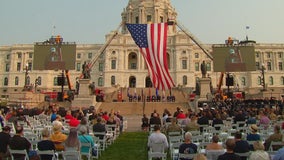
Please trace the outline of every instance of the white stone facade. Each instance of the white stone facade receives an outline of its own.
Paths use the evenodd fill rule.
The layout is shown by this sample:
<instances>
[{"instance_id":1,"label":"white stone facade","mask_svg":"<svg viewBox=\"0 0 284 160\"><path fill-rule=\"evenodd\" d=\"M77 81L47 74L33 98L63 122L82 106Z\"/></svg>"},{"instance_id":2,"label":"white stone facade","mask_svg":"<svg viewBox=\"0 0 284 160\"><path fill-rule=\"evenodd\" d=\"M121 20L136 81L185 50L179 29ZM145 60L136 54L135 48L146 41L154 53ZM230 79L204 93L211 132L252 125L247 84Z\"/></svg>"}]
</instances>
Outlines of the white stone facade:
<instances>
[{"instance_id":1,"label":"white stone facade","mask_svg":"<svg viewBox=\"0 0 284 160\"><path fill-rule=\"evenodd\" d=\"M103 54L99 57L91 71L91 81L95 82L98 87L110 87L117 85L124 87L137 87L141 88L147 86L147 80L148 72L142 56L139 52L139 48L135 44L125 26L123 25L117 36L112 41ZM219 80L220 72L213 72L213 63L191 39L174 25L169 27L168 36L168 45L167 47L170 73L176 85L191 88L195 88L196 79L201 76L200 66L203 60L208 64L208 74L211 78L213 88L216 88ZM2 96L15 92L19 92L23 89L25 76L25 64L33 65L33 44L18 44L20 45L0 46L0 76L0 93ZM129 3L122 13L122 21L126 23L151 23L165 22L169 19L176 20L177 14L171 5L169 0L129 0ZM259 66L263 64L266 68L265 75L265 81L269 90L273 89L273 92L284 93L284 69L283 65L284 57L284 44L257 44L255 46L256 61ZM89 62L98 52L102 44L77 44L76 53L76 69L70 71L70 79L75 89L75 80L82 73L82 65L85 61ZM256 93L262 88L259 77L261 75L259 70L250 72L242 72L234 73L235 77L235 81L238 86L239 90L251 93ZM63 72L61 71L41 71L31 70L29 73L30 83L35 83L36 78L41 77L41 85L38 86L38 91L60 91L62 87L56 86L55 78ZM106 41L112 36L113 32L110 32L106 37ZM212 44L205 45L211 50ZM226 88L224 80L222 88ZM66 85L65 89L69 88Z\"/></svg>"}]
</instances>

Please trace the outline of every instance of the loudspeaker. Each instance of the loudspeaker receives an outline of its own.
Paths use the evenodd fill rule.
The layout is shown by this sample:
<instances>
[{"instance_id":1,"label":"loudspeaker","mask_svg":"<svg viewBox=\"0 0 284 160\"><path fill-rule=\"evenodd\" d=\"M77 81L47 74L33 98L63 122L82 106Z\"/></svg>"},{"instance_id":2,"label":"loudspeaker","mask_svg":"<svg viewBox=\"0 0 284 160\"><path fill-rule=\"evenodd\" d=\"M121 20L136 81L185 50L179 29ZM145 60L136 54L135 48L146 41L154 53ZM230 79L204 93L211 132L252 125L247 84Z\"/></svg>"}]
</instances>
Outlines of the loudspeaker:
<instances>
[{"instance_id":1,"label":"loudspeaker","mask_svg":"<svg viewBox=\"0 0 284 160\"><path fill-rule=\"evenodd\" d=\"M60 86L64 85L64 77L57 77L57 85Z\"/></svg>"},{"instance_id":2,"label":"loudspeaker","mask_svg":"<svg viewBox=\"0 0 284 160\"><path fill-rule=\"evenodd\" d=\"M57 101L62 102L63 100L63 96L62 92L57 92Z\"/></svg>"},{"instance_id":3,"label":"loudspeaker","mask_svg":"<svg viewBox=\"0 0 284 160\"><path fill-rule=\"evenodd\" d=\"M233 86L234 85L234 81L233 77L226 77L226 86Z\"/></svg>"}]
</instances>

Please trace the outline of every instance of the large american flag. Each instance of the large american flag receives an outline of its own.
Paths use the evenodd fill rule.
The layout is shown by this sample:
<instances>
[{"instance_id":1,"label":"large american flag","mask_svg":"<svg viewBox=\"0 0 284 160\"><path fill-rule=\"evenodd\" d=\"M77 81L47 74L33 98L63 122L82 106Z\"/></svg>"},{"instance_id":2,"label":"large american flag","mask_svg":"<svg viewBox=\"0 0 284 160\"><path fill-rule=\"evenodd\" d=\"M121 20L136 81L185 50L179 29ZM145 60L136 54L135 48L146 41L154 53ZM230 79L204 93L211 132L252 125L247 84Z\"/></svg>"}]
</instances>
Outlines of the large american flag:
<instances>
[{"instance_id":1,"label":"large american flag","mask_svg":"<svg viewBox=\"0 0 284 160\"><path fill-rule=\"evenodd\" d=\"M149 74L153 84L155 88L157 88L161 90L165 90L169 89L175 85L169 73L168 68L167 55L166 51L167 47L167 30L168 26L167 23L155 23L153 24L126 24L129 31L133 39L140 49L140 51L144 58L148 67Z\"/></svg>"}]
</instances>

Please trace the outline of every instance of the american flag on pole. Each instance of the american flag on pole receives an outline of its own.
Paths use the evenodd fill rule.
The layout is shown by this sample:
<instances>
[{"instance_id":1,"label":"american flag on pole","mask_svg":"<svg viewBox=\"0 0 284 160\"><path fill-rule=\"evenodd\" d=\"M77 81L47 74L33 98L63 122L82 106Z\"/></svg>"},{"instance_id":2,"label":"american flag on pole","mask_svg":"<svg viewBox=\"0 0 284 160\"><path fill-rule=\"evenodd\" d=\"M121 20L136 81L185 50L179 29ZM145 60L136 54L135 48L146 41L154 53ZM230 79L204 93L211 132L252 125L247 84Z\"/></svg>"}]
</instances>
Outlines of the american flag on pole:
<instances>
[{"instance_id":1,"label":"american flag on pole","mask_svg":"<svg viewBox=\"0 0 284 160\"><path fill-rule=\"evenodd\" d=\"M144 58L145 59L150 77L155 88L162 90L167 90L174 86L174 83L169 73L168 68L167 55L166 51L167 47L167 30L168 26L167 23L156 23L152 24L126 24L129 31L133 39L140 49L140 51Z\"/></svg>"}]
</instances>

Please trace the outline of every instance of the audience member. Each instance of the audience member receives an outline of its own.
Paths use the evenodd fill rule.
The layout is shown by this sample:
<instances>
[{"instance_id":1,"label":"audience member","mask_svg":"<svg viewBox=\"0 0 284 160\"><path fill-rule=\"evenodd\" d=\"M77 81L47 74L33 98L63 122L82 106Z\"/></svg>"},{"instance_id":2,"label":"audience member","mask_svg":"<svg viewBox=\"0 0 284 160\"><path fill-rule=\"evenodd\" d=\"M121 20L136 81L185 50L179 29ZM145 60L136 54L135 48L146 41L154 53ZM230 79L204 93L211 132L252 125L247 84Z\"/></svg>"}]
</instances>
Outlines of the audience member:
<instances>
[{"instance_id":1,"label":"audience member","mask_svg":"<svg viewBox=\"0 0 284 160\"><path fill-rule=\"evenodd\" d=\"M166 133L168 134L170 132L178 132L182 133L182 129L177 123L177 119L176 118L172 118L171 124L168 125L166 129Z\"/></svg>"},{"instance_id":2,"label":"audience member","mask_svg":"<svg viewBox=\"0 0 284 160\"><path fill-rule=\"evenodd\" d=\"M87 134L89 134L89 128L88 124L87 119L86 117L83 117L80 122L80 123L77 127L78 132L81 128L82 127L86 127L87 129Z\"/></svg>"},{"instance_id":3,"label":"audience member","mask_svg":"<svg viewBox=\"0 0 284 160\"><path fill-rule=\"evenodd\" d=\"M71 128L68 136L64 143L64 147L65 151L80 151L80 142L78 136L77 129L75 128Z\"/></svg>"},{"instance_id":4,"label":"audience member","mask_svg":"<svg viewBox=\"0 0 284 160\"><path fill-rule=\"evenodd\" d=\"M249 126L250 133L247 135L247 141L259 141L260 139L260 135L257 133L258 129L257 125L255 124L253 124Z\"/></svg>"},{"instance_id":5,"label":"audience member","mask_svg":"<svg viewBox=\"0 0 284 160\"><path fill-rule=\"evenodd\" d=\"M223 154L219 156L217 160L241 160L241 157L235 154L234 151L235 145L236 147L235 140L233 139L227 139L226 142L226 153Z\"/></svg>"},{"instance_id":6,"label":"audience member","mask_svg":"<svg viewBox=\"0 0 284 160\"><path fill-rule=\"evenodd\" d=\"M93 125L93 130L94 134L96 132L104 132L105 134L106 130L105 126L106 125L102 124L102 118L100 117L97 118L97 123ZM102 135L100 135L99 138L102 139L105 137Z\"/></svg>"},{"instance_id":7,"label":"audience member","mask_svg":"<svg viewBox=\"0 0 284 160\"><path fill-rule=\"evenodd\" d=\"M274 153L272 160L284 160L284 147L283 147L277 151L275 155Z\"/></svg>"},{"instance_id":8,"label":"audience member","mask_svg":"<svg viewBox=\"0 0 284 160\"><path fill-rule=\"evenodd\" d=\"M197 123L200 125L209 125L209 118L207 116L207 112L203 111L202 114L202 115L199 119L198 117ZM200 132L203 132L203 127L200 127Z\"/></svg>"},{"instance_id":9,"label":"audience member","mask_svg":"<svg viewBox=\"0 0 284 160\"><path fill-rule=\"evenodd\" d=\"M70 118L69 125L71 127L72 127L76 128L80 123L80 121L78 119L79 114L77 111L75 114L74 112L74 116L71 120Z\"/></svg>"},{"instance_id":10,"label":"audience member","mask_svg":"<svg viewBox=\"0 0 284 160\"><path fill-rule=\"evenodd\" d=\"M264 143L265 148L266 152L269 148L272 141L281 142L283 137L283 133L282 135L280 131L280 127L279 125L275 125L274 128L274 133L267 138ZM272 146L273 148L273 150L277 150L281 148L281 146Z\"/></svg>"},{"instance_id":11,"label":"audience member","mask_svg":"<svg viewBox=\"0 0 284 160\"><path fill-rule=\"evenodd\" d=\"M270 158L268 153L264 151L264 146L261 141L257 141L253 143L253 145L254 151L252 151L249 157L249 160L269 160Z\"/></svg>"},{"instance_id":12,"label":"audience member","mask_svg":"<svg viewBox=\"0 0 284 160\"><path fill-rule=\"evenodd\" d=\"M220 115L218 112L212 122L212 126L214 127L216 125L220 125L221 124L222 125L223 124L223 120L222 120ZM216 130L220 130L220 127L215 127Z\"/></svg>"},{"instance_id":13,"label":"audience member","mask_svg":"<svg viewBox=\"0 0 284 160\"><path fill-rule=\"evenodd\" d=\"M245 153L250 151L250 147L249 143L245 140L242 140L242 133L238 131L238 132L235 133L235 143L234 152L237 153ZM248 158L244 157L241 157L242 160L246 160Z\"/></svg>"},{"instance_id":14,"label":"audience member","mask_svg":"<svg viewBox=\"0 0 284 160\"><path fill-rule=\"evenodd\" d=\"M16 126L15 129L16 130L16 134L11 138L10 137L9 147L14 150L23 150L25 149L29 155L29 157L34 157L36 156L36 152L31 150L31 144L23 135L23 127L21 126ZM16 159L20 159L24 158L25 155L15 154L14 157Z\"/></svg>"},{"instance_id":15,"label":"audience member","mask_svg":"<svg viewBox=\"0 0 284 160\"><path fill-rule=\"evenodd\" d=\"M186 132L184 136L184 143L182 143L179 147L179 153L186 154L193 154L197 153L197 145L193 143L192 144L191 137L192 139L192 134L190 132ZM182 159L180 160L184 160L186 159Z\"/></svg>"},{"instance_id":16,"label":"audience member","mask_svg":"<svg viewBox=\"0 0 284 160\"><path fill-rule=\"evenodd\" d=\"M7 151L8 145L11 137L10 134L11 128L8 126L6 126L2 128L2 132L0 132L0 143L1 141L0 146L0 159L3 158L3 159L7 157L8 155L9 157L9 153Z\"/></svg>"},{"instance_id":17,"label":"audience member","mask_svg":"<svg viewBox=\"0 0 284 160\"><path fill-rule=\"evenodd\" d=\"M207 158L204 154L198 153L200 154L195 155L193 159L194 160L207 160Z\"/></svg>"},{"instance_id":18,"label":"audience member","mask_svg":"<svg viewBox=\"0 0 284 160\"><path fill-rule=\"evenodd\" d=\"M41 136L42 134L42 140L38 142L37 147L39 148L37 149L41 151L50 150L55 150L55 146L54 144L50 139L49 141L50 133L48 129L49 128L44 128L42 131ZM41 154L40 159L48 160L52 160L52 157L54 156L46 155L42 155Z\"/></svg>"},{"instance_id":19,"label":"audience member","mask_svg":"<svg viewBox=\"0 0 284 160\"><path fill-rule=\"evenodd\" d=\"M161 134L160 125L155 125L154 128L154 132L152 132L148 139L148 143L147 145L150 149L151 147L154 153L156 150L157 152L157 148L152 148L154 146L152 144L162 143L164 146L166 150L169 146L167 139L167 138L162 132Z\"/></svg>"},{"instance_id":20,"label":"audience member","mask_svg":"<svg viewBox=\"0 0 284 160\"><path fill-rule=\"evenodd\" d=\"M147 114L144 114L142 120L141 118L142 123L141 127L143 129L141 130L148 131L149 127L149 120L147 116L145 115Z\"/></svg>"},{"instance_id":21,"label":"audience member","mask_svg":"<svg viewBox=\"0 0 284 160\"><path fill-rule=\"evenodd\" d=\"M150 125L161 125L161 121L160 116L159 118L157 113L153 113L153 115L150 119Z\"/></svg>"},{"instance_id":22,"label":"audience member","mask_svg":"<svg viewBox=\"0 0 284 160\"><path fill-rule=\"evenodd\" d=\"M55 147L55 148L57 151L61 151L65 149L64 148L63 142L66 140L67 136L61 132L62 130L62 126L61 124L57 124L53 126L53 132L50 137L50 140L54 143Z\"/></svg>"},{"instance_id":23,"label":"audience member","mask_svg":"<svg viewBox=\"0 0 284 160\"><path fill-rule=\"evenodd\" d=\"M259 125L264 127L264 129L267 129L269 127L270 121L270 120L265 113L261 110L259 113Z\"/></svg>"},{"instance_id":24,"label":"audience member","mask_svg":"<svg viewBox=\"0 0 284 160\"><path fill-rule=\"evenodd\" d=\"M186 132L190 131L188 132L193 131L199 131L199 126L197 122L197 116L196 115L192 115L190 120L186 126L184 128L185 133Z\"/></svg>"},{"instance_id":25,"label":"audience member","mask_svg":"<svg viewBox=\"0 0 284 160\"><path fill-rule=\"evenodd\" d=\"M218 135L214 135L212 138L212 142L206 146L206 150L220 150L224 149L222 145L217 143L219 142L219 138Z\"/></svg>"},{"instance_id":26,"label":"audience member","mask_svg":"<svg viewBox=\"0 0 284 160\"><path fill-rule=\"evenodd\" d=\"M92 137L93 136L88 135L87 132L87 128L84 126L83 125L80 129L79 131L78 129L79 134L79 138L78 136L80 143L90 143L92 148L96 147L95 146L94 141ZM89 148L85 146L81 147L81 152L86 153L90 152L89 151Z\"/></svg>"}]
</instances>

